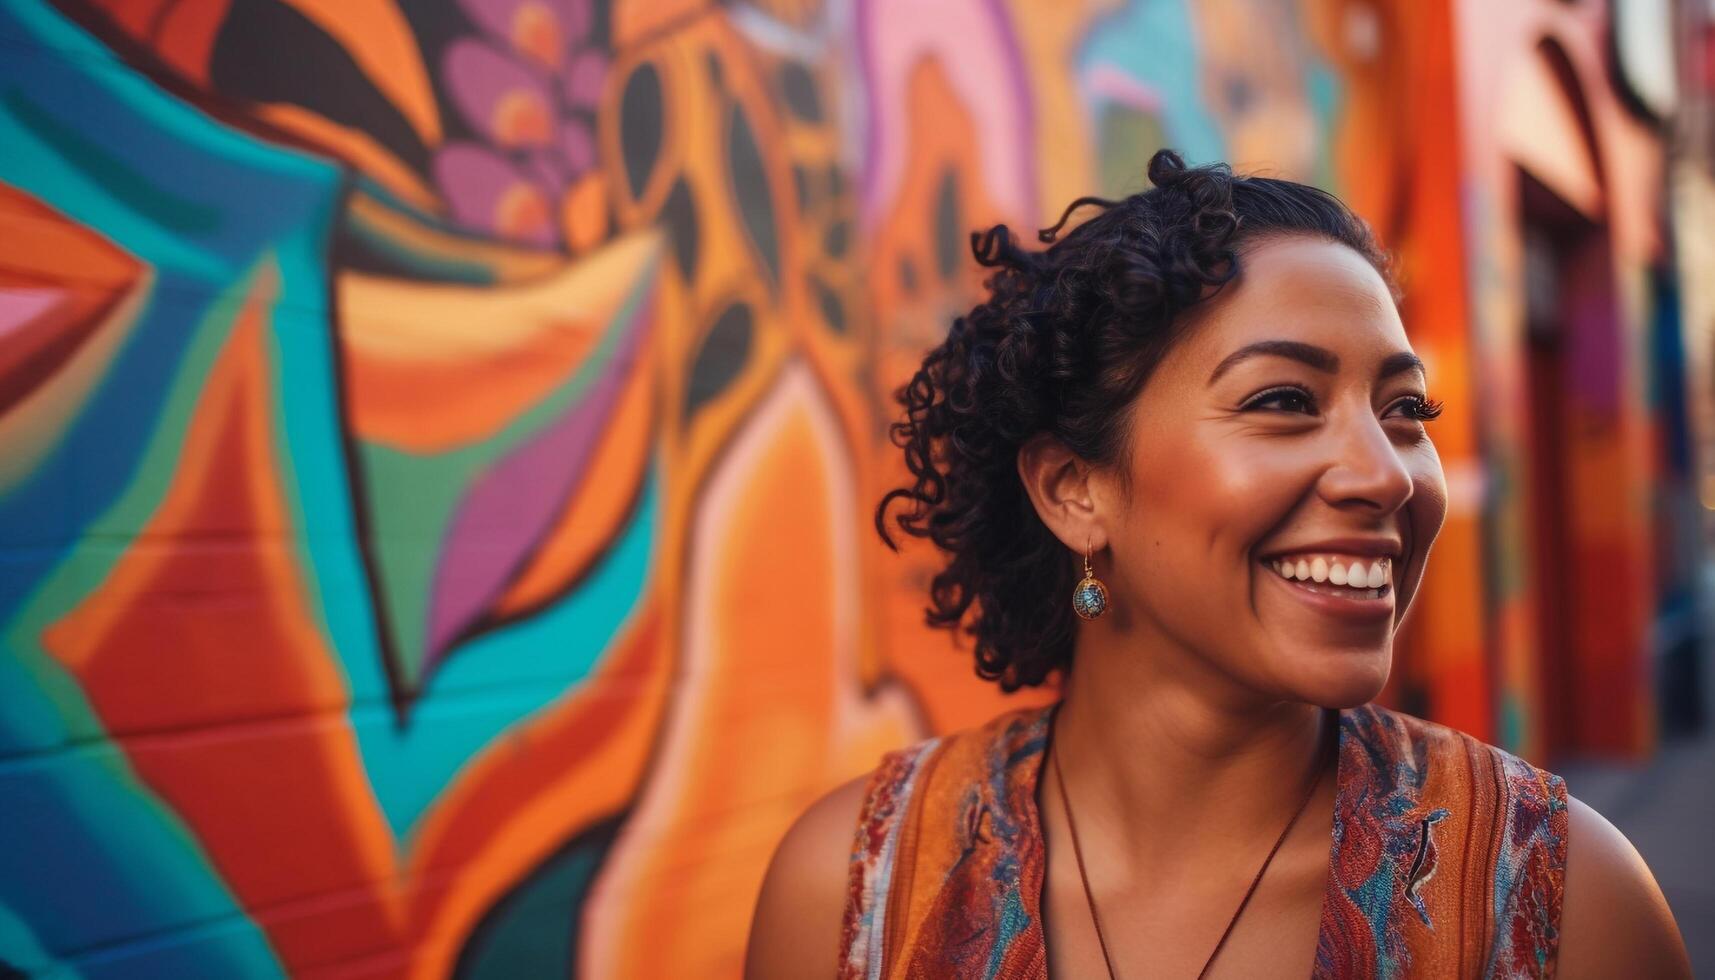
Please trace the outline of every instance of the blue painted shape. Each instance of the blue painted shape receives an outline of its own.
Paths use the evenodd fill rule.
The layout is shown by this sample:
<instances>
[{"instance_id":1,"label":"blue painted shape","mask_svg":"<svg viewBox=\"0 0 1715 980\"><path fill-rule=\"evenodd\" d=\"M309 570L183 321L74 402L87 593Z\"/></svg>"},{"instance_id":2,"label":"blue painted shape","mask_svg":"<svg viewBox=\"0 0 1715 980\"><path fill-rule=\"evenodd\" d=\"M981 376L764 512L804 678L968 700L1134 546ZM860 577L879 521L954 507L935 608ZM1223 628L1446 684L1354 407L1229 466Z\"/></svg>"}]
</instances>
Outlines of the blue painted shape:
<instances>
[{"instance_id":1,"label":"blue painted shape","mask_svg":"<svg viewBox=\"0 0 1715 980\"><path fill-rule=\"evenodd\" d=\"M115 945L174 930L189 921L234 920L222 942L202 945L193 971L179 975L264 976L279 972L271 950L247 918L240 913L186 830L153 804L146 789L136 784L120 750L108 741L0 762L0 798L5 800L6 835L0 847L0 901L12 910L16 920L0 934L0 959L16 962L40 961L44 954L65 956L92 945Z\"/></svg>"}]
</instances>

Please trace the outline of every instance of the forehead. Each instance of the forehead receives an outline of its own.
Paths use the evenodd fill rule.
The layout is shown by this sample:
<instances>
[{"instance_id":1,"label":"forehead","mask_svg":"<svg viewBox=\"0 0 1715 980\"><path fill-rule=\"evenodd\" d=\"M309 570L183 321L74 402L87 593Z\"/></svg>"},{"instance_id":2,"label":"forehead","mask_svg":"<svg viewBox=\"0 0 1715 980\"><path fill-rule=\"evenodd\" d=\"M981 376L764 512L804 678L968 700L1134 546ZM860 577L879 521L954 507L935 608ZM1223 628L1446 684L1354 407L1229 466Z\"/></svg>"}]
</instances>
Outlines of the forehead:
<instances>
[{"instance_id":1,"label":"forehead","mask_svg":"<svg viewBox=\"0 0 1715 980\"><path fill-rule=\"evenodd\" d=\"M1185 353L1194 360L1219 359L1232 350L1257 340L1280 339L1303 341L1356 356L1385 354L1411 349L1396 307L1381 274L1357 251L1341 243L1304 235L1263 240L1240 252L1238 275L1197 312L1196 323L1185 338Z\"/></svg>"}]
</instances>

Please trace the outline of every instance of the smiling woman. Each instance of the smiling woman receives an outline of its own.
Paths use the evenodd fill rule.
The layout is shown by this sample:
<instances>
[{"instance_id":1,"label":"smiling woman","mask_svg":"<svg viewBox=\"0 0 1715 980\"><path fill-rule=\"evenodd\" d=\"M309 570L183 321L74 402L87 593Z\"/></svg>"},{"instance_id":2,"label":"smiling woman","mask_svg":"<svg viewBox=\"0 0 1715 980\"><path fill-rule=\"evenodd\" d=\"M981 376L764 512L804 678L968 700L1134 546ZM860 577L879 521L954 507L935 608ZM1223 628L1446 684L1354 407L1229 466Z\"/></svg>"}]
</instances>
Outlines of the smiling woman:
<instances>
[{"instance_id":1,"label":"smiling woman","mask_svg":"<svg viewBox=\"0 0 1715 980\"><path fill-rule=\"evenodd\" d=\"M749 977L1156 976L1476 977L1689 976L1682 943L1655 882L1627 841L1551 774L1460 732L1372 704L1389 672L1395 638L1446 512L1445 478L1426 424L1441 413L1401 322L1389 261L1363 222L1327 193L1289 181L1233 175L1225 165L1192 168L1166 150L1150 161L1152 189L1120 201L1078 200L1103 210L1061 237L1067 219L1040 234L1046 251L1020 249L1004 225L972 238L977 261L994 270L988 299L959 320L899 395L906 416L893 429L914 481L884 497L875 516L885 540L890 503L909 503L897 527L939 545L948 563L932 582L928 622L973 635L978 672L1009 691L1060 676L1062 699L887 754L876 769L813 804L779 845L759 899L747 963Z\"/></svg>"}]
</instances>

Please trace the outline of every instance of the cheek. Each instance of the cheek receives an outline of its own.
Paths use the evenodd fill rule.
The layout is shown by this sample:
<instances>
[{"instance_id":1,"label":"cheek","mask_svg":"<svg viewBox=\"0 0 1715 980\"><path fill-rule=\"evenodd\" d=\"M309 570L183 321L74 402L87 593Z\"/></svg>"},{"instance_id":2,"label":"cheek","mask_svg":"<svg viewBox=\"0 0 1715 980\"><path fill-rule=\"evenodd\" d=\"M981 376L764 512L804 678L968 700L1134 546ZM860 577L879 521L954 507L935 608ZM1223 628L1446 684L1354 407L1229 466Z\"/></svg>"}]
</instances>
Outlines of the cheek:
<instances>
[{"instance_id":1,"label":"cheek","mask_svg":"<svg viewBox=\"0 0 1715 980\"><path fill-rule=\"evenodd\" d=\"M1305 452L1283 447L1260 450L1254 443L1240 445L1241 440L1187 439L1165 446L1148 473L1135 474L1140 493L1137 513L1152 541L1160 541L1165 572L1207 584L1210 575L1227 575L1249 562L1252 548L1292 513L1314 482L1316 461Z\"/></svg>"},{"instance_id":2,"label":"cheek","mask_svg":"<svg viewBox=\"0 0 1715 980\"><path fill-rule=\"evenodd\" d=\"M1413 494L1407 505L1414 559L1419 564L1419 574L1434 541L1444 524L1448 509L1448 491L1444 473L1438 456L1431 445L1421 456L1410 463L1414 486Z\"/></svg>"}]
</instances>

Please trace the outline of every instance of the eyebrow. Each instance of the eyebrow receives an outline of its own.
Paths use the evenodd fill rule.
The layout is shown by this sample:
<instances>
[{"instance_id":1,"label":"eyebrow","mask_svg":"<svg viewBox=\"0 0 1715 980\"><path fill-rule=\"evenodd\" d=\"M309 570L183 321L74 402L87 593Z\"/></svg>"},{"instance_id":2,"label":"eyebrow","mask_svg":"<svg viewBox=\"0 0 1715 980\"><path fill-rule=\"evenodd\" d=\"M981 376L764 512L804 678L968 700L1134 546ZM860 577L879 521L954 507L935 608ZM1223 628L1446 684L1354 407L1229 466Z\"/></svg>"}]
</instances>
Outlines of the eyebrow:
<instances>
[{"instance_id":1,"label":"eyebrow","mask_svg":"<svg viewBox=\"0 0 1715 980\"><path fill-rule=\"evenodd\" d=\"M1296 360L1324 373L1336 373L1341 362L1336 354L1325 348L1303 342L1286 340L1264 340L1247 345L1230 354L1217 365L1208 380L1211 385L1231 368L1244 361L1258 356L1275 356ZM1424 372L1424 365L1420 358L1408 351L1401 351L1390 355L1383 360L1378 371L1378 378L1386 378L1413 370Z\"/></svg>"}]
</instances>

